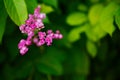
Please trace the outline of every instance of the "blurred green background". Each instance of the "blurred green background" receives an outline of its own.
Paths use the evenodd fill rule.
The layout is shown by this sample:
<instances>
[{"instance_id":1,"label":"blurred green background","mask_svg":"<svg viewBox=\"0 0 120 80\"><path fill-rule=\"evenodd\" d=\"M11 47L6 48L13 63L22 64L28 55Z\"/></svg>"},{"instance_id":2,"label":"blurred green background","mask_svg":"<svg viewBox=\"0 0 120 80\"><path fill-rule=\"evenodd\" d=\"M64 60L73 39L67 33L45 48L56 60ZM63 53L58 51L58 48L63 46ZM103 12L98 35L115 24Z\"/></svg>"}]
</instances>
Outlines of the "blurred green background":
<instances>
[{"instance_id":1,"label":"blurred green background","mask_svg":"<svg viewBox=\"0 0 120 80\"><path fill-rule=\"evenodd\" d=\"M0 80L120 80L120 5L120 0L0 0ZM38 4L42 6L41 12L46 13L47 17L44 21L45 27L46 28L42 30L53 29L53 31L59 29L64 37L62 40L54 40L52 46L45 46L37 47L34 45L30 46L28 53L23 56L20 55L17 46L21 38L26 38L26 35L21 34L19 30L19 26L27 19L28 13L31 14L33 13Z\"/></svg>"}]
</instances>

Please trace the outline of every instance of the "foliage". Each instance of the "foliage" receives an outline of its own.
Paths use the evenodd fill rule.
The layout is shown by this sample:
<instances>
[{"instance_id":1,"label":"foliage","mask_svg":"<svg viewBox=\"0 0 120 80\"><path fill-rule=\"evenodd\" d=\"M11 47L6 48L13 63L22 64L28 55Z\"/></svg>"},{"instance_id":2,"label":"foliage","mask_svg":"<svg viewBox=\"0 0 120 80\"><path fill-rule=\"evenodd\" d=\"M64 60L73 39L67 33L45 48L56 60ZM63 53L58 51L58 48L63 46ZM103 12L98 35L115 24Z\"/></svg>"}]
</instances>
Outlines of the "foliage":
<instances>
[{"instance_id":1,"label":"foliage","mask_svg":"<svg viewBox=\"0 0 120 80\"><path fill-rule=\"evenodd\" d=\"M120 68L120 53L119 55L120 49L120 1L118 0L63 0L0 0L0 75L0 80L119 80ZM60 30L64 37L62 40L56 41L50 46L42 46L38 48L34 45L31 46L27 54L23 56L19 55L19 50L17 49L18 41L22 38L27 36L20 33L18 25L19 26L24 23L28 15L32 14L37 5L41 5L41 11L46 13L47 17L44 21L45 27L48 29L54 29L52 30L60 29Z\"/></svg>"}]
</instances>

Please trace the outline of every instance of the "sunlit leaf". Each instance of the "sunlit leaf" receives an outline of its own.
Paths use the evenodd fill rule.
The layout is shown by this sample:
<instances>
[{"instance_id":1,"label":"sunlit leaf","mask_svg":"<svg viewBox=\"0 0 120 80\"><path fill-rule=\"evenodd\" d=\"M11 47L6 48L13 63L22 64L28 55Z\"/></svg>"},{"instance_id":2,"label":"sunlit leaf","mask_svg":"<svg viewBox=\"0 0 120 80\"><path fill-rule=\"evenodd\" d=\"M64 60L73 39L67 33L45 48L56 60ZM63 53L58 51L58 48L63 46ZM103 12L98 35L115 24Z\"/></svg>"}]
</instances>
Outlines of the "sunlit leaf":
<instances>
[{"instance_id":1,"label":"sunlit leaf","mask_svg":"<svg viewBox=\"0 0 120 80\"><path fill-rule=\"evenodd\" d=\"M78 29L72 29L69 34L68 37L68 38L70 42L74 42L80 39L80 35Z\"/></svg>"},{"instance_id":2,"label":"sunlit leaf","mask_svg":"<svg viewBox=\"0 0 120 80\"><path fill-rule=\"evenodd\" d=\"M89 39L93 41L97 41L97 39L96 35L93 30L95 28L93 27L89 24L86 29L85 33L88 38Z\"/></svg>"},{"instance_id":3,"label":"sunlit leaf","mask_svg":"<svg viewBox=\"0 0 120 80\"><path fill-rule=\"evenodd\" d=\"M120 29L120 8L119 8L116 13L115 16L115 21L119 29Z\"/></svg>"},{"instance_id":4,"label":"sunlit leaf","mask_svg":"<svg viewBox=\"0 0 120 80\"><path fill-rule=\"evenodd\" d=\"M55 10L50 6L45 4L41 4L41 12L48 14L49 13L53 12Z\"/></svg>"},{"instance_id":5,"label":"sunlit leaf","mask_svg":"<svg viewBox=\"0 0 120 80\"><path fill-rule=\"evenodd\" d=\"M103 11L100 17L100 24L103 30L110 34L111 36L112 34L115 30L115 28L113 24L114 18L114 16L118 8L118 5L116 3L112 2L103 10Z\"/></svg>"},{"instance_id":6,"label":"sunlit leaf","mask_svg":"<svg viewBox=\"0 0 120 80\"><path fill-rule=\"evenodd\" d=\"M92 25L87 26L86 31L85 32L87 37L91 40L95 42L96 42L102 38L106 35L106 33L101 27L98 23L96 26L90 26Z\"/></svg>"},{"instance_id":7,"label":"sunlit leaf","mask_svg":"<svg viewBox=\"0 0 120 80\"><path fill-rule=\"evenodd\" d=\"M76 13L72 13L67 17L66 21L69 25L74 26L82 24L86 22L87 20L87 15L86 17L85 13L75 12Z\"/></svg>"},{"instance_id":8,"label":"sunlit leaf","mask_svg":"<svg viewBox=\"0 0 120 80\"><path fill-rule=\"evenodd\" d=\"M71 30L68 36L68 40L71 42L74 42L80 39L80 33L84 32L86 30L86 26L88 26L86 23L85 25L75 28Z\"/></svg>"},{"instance_id":9,"label":"sunlit leaf","mask_svg":"<svg viewBox=\"0 0 120 80\"><path fill-rule=\"evenodd\" d=\"M7 15L7 13L4 7L4 5L3 1L0 1L0 43L1 43L3 35L5 30L5 26Z\"/></svg>"},{"instance_id":10,"label":"sunlit leaf","mask_svg":"<svg viewBox=\"0 0 120 80\"><path fill-rule=\"evenodd\" d=\"M96 36L97 40L98 40L106 36L107 33L103 30L99 24L97 24L93 29L93 31Z\"/></svg>"},{"instance_id":11,"label":"sunlit leaf","mask_svg":"<svg viewBox=\"0 0 120 80\"><path fill-rule=\"evenodd\" d=\"M89 14L88 12L88 17L90 21L90 22L92 25L96 25L98 23L99 19L100 16L102 11L103 11L103 7L104 8L102 4L95 4L97 5L93 5L90 9Z\"/></svg>"},{"instance_id":12,"label":"sunlit leaf","mask_svg":"<svg viewBox=\"0 0 120 80\"><path fill-rule=\"evenodd\" d=\"M4 0L4 3L7 11L10 17L15 23L16 24L19 26L24 23L24 22L27 18L27 14L28 16L27 12L27 8L24 0Z\"/></svg>"},{"instance_id":13,"label":"sunlit leaf","mask_svg":"<svg viewBox=\"0 0 120 80\"><path fill-rule=\"evenodd\" d=\"M96 56L97 52L97 46L95 45L96 44L91 41L87 41L86 46L86 47L88 51L88 52L91 56L92 57L94 58Z\"/></svg>"}]
</instances>

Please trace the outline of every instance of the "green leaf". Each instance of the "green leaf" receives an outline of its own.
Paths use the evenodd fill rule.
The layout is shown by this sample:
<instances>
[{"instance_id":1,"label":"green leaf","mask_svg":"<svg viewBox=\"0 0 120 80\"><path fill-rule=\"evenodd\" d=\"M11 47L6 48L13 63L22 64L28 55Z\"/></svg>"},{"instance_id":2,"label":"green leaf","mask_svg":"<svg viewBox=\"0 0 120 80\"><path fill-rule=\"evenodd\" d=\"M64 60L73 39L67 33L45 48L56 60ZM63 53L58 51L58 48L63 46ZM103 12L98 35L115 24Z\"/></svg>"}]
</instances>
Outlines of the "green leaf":
<instances>
[{"instance_id":1,"label":"green leaf","mask_svg":"<svg viewBox=\"0 0 120 80\"><path fill-rule=\"evenodd\" d=\"M27 8L24 0L4 0L4 3L7 11L10 17L15 23L16 24L19 26L24 23L27 18L28 13L27 12Z\"/></svg>"},{"instance_id":2,"label":"green leaf","mask_svg":"<svg viewBox=\"0 0 120 80\"><path fill-rule=\"evenodd\" d=\"M46 55L44 56L51 58L52 59L53 58L60 62L64 61L65 57L65 52L64 51L54 47L50 47L52 48L48 48L46 51Z\"/></svg>"},{"instance_id":3,"label":"green leaf","mask_svg":"<svg viewBox=\"0 0 120 80\"><path fill-rule=\"evenodd\" d=\"M99 24L97 24L93 29L93 33L94 33L97 39L97 41L106 36L106 32L103 30Z\"/></svg>"},{"instance_id":4,"label":"green leaf","mask_svg":"<svg viewBox=\"0 0 120 80\"><path fill-rule=\"evenodd\" d=\"M61 63L64 59L64 54L63 56L64 52L59 50L60 49L53 48L49 48L44 56L39 60L37 64L37 68L40 72L51 75L61 75L63 71Z\"/></svg>"},{"instance_id":5,"label":"green leaf","mask_svg":"<svg viewBox=\"0 0 120 80\"><path fill-rule=\"evenodd\" d=\"M79 10L82 11L87 11L88 9L86 5L84 4L79 4L78 7Z\"/></svg>"},{"instance_id":6,"label":"green leaf","mask_svg":"<svg viewBox=\"0 0 120 80\"><path fill-rule=\"evenodd\" d=\"M89 24L86 29L85 33L88 38L89 39L93 41L97 41L97 39L96 35L93 30L94 30L94 27Z\"/></svg>"},{"instance_id":7,"label":"green leaf","mask_svg":"<svg viewBox=\"0 0 120 80\"><path fill-rule=\"evenodd\" d=\"M37 1L35 0L25 0L27 7L28 12L30 13L34 13L34 10L37 6Z\"/></svg>"},{"instance_id":8,"label":"green leaf","mask_svg":"<svg viewBox=\"0 0 120 80\"><path fill-rule=\"evenodd\" d=\"M4 5L3 1L0 1L0 11L1 9L0 14L0 24L1 22L0 27L0 43L1 43L3 35L5 30L5 26L7 15L7 13L4 7Z\"/></svg>"},{"instance_id":9,"label":"green leaf","mask_svg":"<svg viewBox=\"0 0 120 80\"><path fill-rule=\"evenodd\" d=\"M112 34L115 30L115 28L113 24L114 18L114 16L118 8L118 5L116 3L112 2L103 10L103 11L100 17L100 24L103 30L111 35L112 35Z\"/></svg>"},{"instance_id":10,"label":"green leaf","mask_svg":"<svg viewBox=\"0 0 120 80\"><path fill-rule=\"evenodd\" d=\"M120 29L120 8L119 8L116 13L115 16L115 21L119 29Z\"/></svg>"},{"instance_id":11,"label":"green leaf","mask_svg":"<svg viewBox=\"0 0 120 80\"><path fill-rule=\"evenodd\" d=\"M73 26L80 25L86 22L87 20L87 15L86 17L85 13L75 12L76 13L72 13L67 17L66 21L69 25Z\"/></svg>"},{"instance_id":12,"label":"green leaf","mask_svg":"<svg viewBox=\"0 0 120 80\"><path fill-rule=\"evenodd\" d=\"M97 48L95 44L94 42L93 44L93 42L89 40L88 42L87 40L86 47L88 51L92 58L93 57L94 58L96 56L97 52Z\"/></svg>"},{"instance_id":13,"label":"green leaf","mask_svg":"<svg viewBox=\"0 0 120 80\"><path fill-rule=\"evenodd\" d=\"M41 4L41 12L48 14L49 13L53 12L55 10L50 6L45 4Z\"/></svg>"},{"instance_id":14,"label":"green leaf","mask_svg":"<svg viewBox=\"0 0 120 80\"><path fill-rule=\"evenodd\" d=\"M52 6L57 9L58 7L58 0L43 0L43 2L47 4Z\"/></svg>"},{"instance_id":15,"label":"green leaf","mask_svg":"<svg viewBox=\"0 0 120 80\"><path fill-rule=\"evenodd\" d=\"M20 64L19 62L19 65L15 66L14 71L15 69L15 75L14 76L18 79L19 77L19 79L23 78L21 79L25 78L30 75L33 70L32 63L29 61L25 61Z\"/></svg>"},{"instance_id":16,"label":"green leaf","mask_svg":"<svg viewBox=\"0 0 120 80\"><path fill-rule=\"evenodd\" d=\"M90 62L88 55L87 55L85 50L80 48L84 47L85 46L75 46L68 51L70 52L66 52L70 54L67 54L67 58L65 59L64 63L63 67L64 65L64 70L65 74L72 74L73 76L77 74L80 75L88 75L89 74ZM68 78L67 80L69 80ZM73 80L72 78L71 80Z\"/></svg>"},{"instance_id":17,"label":"green leaf","mask_svg":"<svg viewBox=\"0 0 120 80\"><path fill-rule=\"evenodd\" d=\"M88 15L89 20L92 25L96 25L98 23L101 13L102 12L104 7L103 6L102 4L98 4L94 5L91 7L89 12Z\"/></svg>"},{"instance_id":18,"label":"green leaf","mask_svg":"<svg viewBox=\"0 0 120 80\"><path fill-rule=\"evenodd\" d=\"M106 33L101 27L98 23L96 26L90 26L92 25L87 26L86 31L85 32L87 37L91 40L95 42L96 42L102 38L106 35Z\"/></svg>"},{"instance_id":19,"label":"green leaf","mask_svg":"<svg viewBox=\"0 0 120 80\"><path fill-rule=\"evenodd\" d=\"M68 40L71 42L74 42L80 39L80 35L78 29L76 28L74 29L72 29L69 34L68 36Z\"/></svg>"},{"instance_id":20,"label":"green leaf","mask_svg":"<svg viewBox=\"0 0 120 80\"><path fill-rule=\"evenodd\" d=\"M61 75L62 73L62 66L59 62L55 60L47 59L45 61L45 59L41 61L40 64L37 64L37 69L41 72L45 74L56 75Z\"/></svg>"},{"instance_id":21,"label":"green leaf","mask_svg":"<svg viewBox=\"0 0 120 80\"><path fill-rule=\"evenodd\" d=\"M90 62L89 64L89 59L85 52L81 51L80 53L74 53L73 57L74 63L74 65L75 73L79 74L86 75L89 73L89 68Z\"/></svg>"},{"instance_id":22,"label":"green leaf","mask_svg":"<svg viewBox=\"0 0 120 80\"><path fill-rule=\"evenodd\" d=\"M71 30L68 36L68 40L71 42L74 42L80 39L80 33L84 32L86 30L86 26L89 26L87 24L73 29Z\"/></svg>"}]
</instances>

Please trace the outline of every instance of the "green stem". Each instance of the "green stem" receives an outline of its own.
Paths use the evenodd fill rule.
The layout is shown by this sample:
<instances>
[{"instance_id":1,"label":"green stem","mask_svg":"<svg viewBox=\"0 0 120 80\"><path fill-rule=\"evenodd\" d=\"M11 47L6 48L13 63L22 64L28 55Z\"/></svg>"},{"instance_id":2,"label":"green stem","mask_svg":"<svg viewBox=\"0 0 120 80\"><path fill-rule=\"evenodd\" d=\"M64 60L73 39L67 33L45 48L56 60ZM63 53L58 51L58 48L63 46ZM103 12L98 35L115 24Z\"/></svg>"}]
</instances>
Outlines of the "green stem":
<instances>
[{"instance_id":1,"label":"green stem","mask_svg":"<svg viewBox=\"0 0 120 80\"><path fill-rule=\"evenodd\" d=\"M51 75L48 74L47 76L48 80L52 80Z\"/></svg>"},{"instance_id":2,"label":"green stem","mask_svg":"<svg viewBox=\"0 0 120 80\"><path fill-rule=\"evenodd\" d=\"M28 80L32 80L34 72L34 71L33 67L32 70L28 78Z\"/></svg>"}]
</instances>

